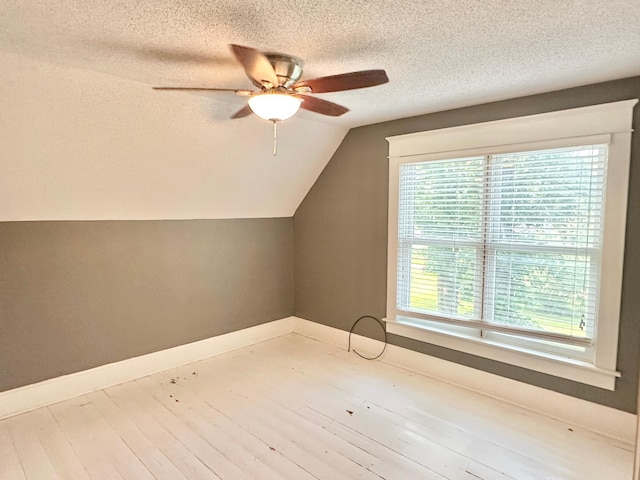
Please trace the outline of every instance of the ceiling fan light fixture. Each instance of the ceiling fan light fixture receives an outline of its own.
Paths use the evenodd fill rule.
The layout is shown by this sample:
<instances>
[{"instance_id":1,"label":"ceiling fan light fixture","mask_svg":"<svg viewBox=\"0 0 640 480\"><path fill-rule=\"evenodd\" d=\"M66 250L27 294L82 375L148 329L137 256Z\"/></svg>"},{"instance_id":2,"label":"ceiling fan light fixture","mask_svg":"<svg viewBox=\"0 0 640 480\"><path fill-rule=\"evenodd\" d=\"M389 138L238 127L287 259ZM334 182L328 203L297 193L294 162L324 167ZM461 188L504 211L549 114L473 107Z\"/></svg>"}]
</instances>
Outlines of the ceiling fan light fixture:
<instances>
[{"instance_id":1,"label":"ceiling fan light fixture","mask_svg":"<svg viewBox=\"0 0 640 480\"><path fill-rule=\"evenodd\" d=\"M301 100L293 96L280 93L266 92L250 97L248 101L249 106L256 115L266 120L273 121L280 121L285 120L293 116L299 109L301 104Z\"/></svg>"}]
</instances>

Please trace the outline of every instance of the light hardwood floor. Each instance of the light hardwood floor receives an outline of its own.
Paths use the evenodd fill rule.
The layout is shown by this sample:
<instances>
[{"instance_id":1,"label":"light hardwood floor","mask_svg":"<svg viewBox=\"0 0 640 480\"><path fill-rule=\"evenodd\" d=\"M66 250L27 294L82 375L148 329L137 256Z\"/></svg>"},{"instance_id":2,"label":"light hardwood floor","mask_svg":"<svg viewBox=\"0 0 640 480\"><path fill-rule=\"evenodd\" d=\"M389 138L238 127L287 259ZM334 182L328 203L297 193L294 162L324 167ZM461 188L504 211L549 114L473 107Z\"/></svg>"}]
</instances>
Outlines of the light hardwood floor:
<instances>
[{"instance_id":1,"label":"light hardwood floor","mask_svg":"<svg viewBox=\"0 0 640 480\"><path fill-rule=\"evenodd\" d=\"M417 479L484 480L533 479L630 480L634 450L628 445L381 362L363 360L340 349L294 334L289 335L86 395L0 421L0 479L232 479Z\"/></svg>"}]
</instances>

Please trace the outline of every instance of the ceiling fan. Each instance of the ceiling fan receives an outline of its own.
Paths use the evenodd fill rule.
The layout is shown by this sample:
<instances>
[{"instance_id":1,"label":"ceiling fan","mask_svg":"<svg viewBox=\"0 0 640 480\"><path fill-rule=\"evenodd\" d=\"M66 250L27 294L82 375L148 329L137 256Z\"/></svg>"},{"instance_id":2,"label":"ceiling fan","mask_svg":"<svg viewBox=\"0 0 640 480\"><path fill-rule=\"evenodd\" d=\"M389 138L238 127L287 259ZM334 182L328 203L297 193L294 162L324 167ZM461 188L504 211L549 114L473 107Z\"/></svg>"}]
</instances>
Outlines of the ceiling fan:
<instances>
[{"instance_id":1,"label":"ceiling fan","mask_svg":"<svg viewBox=\"0 0 640 480\"><path fill-rule=\"evenodd\" d=\"M380 85L389 82L385 70L365 70L305 80L301 80L304 62L299 58L281 53L261 52L253 48L232 44L230 48L236 59L243 67L250 80L259 90L194 87L170 87L164 86L152 87L157 90L210 91L231 92L248 98L248 104L232 115L232 119L242 118L254 113L262 118L274 122L274 156L276 153L276 123L291 117L301 108L321 114L336 117L350 111L345 107L311 95L311 94L336 92Z\"/></svg>"},{"instance_id":2,"label":"ceiling fan","mask_svg":"<svg viewBox=\"0 0 640 480\"><path fill-rule=\"evenodd\" d=\"M255 113L262 118L272 121L284 120L295 114L299 107L324 115L339 116L349 111L346 107L318 98L308 94L336 92L374 86L387 83L388 78L384 70L366 70L300 81L303 71L303 61L296 57L280 53L262 52L249 47L231 44L230 48L236 59L244 68L248 77L259 90L207 88L203 87L152 87L159 90L210 91L233 92L239 95L249 97L248 105L236 112L231 118L240 118ZM278 104L282 102L282 109L266 108L268 104ZM266 111L266 115L260 115Z\"/></svg>"},{"instance_id":3,"label":"ceiling fan","mask_svg":"<svg viewBox=\"0 0 640 480\"><path fill-rule=\"evenodd\" d=\"M245 117L254 113L261 118L273 122L273 155L277 154L277 136L276 123L291 117L301 108L324 115L337 117L348 112L349 108L310 95L316 93L337 92L381 85L389 81L385 70L365 70L321 77L308 80L301 80L304 62L299 58L281 53L261 52L253 48L230 44L231 51L251 81L259 90L224 88L190 87L152 87L156 90L170 90L231 92L248 98L247 104L231 116L232 119Z\"/></svg>"}]
</instances>

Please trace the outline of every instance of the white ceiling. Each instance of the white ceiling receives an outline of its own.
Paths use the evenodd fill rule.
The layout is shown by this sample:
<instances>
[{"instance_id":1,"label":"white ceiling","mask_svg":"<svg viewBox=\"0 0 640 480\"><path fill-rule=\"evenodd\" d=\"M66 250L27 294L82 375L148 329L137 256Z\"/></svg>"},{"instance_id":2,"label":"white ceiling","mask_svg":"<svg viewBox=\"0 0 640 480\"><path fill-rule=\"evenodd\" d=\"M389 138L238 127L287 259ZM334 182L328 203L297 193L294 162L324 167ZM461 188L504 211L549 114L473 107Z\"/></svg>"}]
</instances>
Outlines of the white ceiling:
<instances>
[{"instance_id":1,"label":"white ceiling","mask_svg":"<svg viewBox=\"0 0 640 480\"><path fill-rule=\"evenodd\" d=\"M181 1L135 0L3 0L0 4L0 51L4 52L0 76L0 135L12 139L12 147L0 146L0 203L0 220L57 218L216 218L291 215L350 127L398 118L640 74L640 0L493 0L427 1L355 0L349 1L185 0ZM250 84L228 50L229 42L297 55L306 62L303 79L370 68L385 68L391 83L368 89L321 95L327 99L352 109L340 119L303 112L281 125L281 153L274 159L270 154L270 124L253 118L226 120L245 100L230 94L200 94L151 91L149 85L191 85L246 89ZM31 127L24 119L22 105L39 118L39 156L25 139ZM72 128L80 128L84 135L65 145L59 136L72 135ZM145 144L189 145L183 152ZM111 145L109 134L128 138L118 148ZM73 177L71 192L64 183L66 174ZM78 162L80 145L88 155Z\"/></svg>"}]
</instances>

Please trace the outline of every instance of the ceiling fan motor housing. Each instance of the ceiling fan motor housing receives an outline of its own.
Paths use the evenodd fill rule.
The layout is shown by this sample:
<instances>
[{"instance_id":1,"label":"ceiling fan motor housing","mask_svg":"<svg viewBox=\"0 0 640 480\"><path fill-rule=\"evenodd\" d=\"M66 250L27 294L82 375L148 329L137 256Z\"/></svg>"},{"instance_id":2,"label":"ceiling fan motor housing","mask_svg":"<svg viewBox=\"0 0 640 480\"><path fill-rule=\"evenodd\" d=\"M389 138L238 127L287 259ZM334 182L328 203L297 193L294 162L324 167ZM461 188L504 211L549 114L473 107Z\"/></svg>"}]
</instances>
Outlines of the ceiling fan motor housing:
<instances>
[{"instance_id":1,"label":"ceiling fan motor housing","mask_svg":"<svg viewBox=\"0 0 640 480\"><path fill-rule=\"evenodd\" d=\"M278 53L269 52L264 54L273 68L277 77L279 82L279 86L288 89L302 77L304 62L300 59L294 56ZM262 88L262 84L256 84L256 86Z\"/></svg>"}]
</instances>

